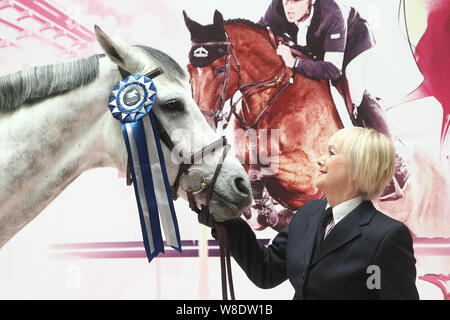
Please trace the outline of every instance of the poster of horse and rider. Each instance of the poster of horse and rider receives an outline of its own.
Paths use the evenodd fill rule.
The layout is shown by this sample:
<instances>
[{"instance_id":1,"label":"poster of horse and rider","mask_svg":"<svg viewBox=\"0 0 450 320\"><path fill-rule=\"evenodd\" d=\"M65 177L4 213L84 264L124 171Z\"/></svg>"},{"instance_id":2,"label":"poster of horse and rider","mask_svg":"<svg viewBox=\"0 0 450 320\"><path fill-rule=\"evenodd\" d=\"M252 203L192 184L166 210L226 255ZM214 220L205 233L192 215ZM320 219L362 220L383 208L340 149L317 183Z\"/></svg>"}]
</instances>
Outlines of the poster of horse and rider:
<instances>
[{"instance_id":1,"label":"poster of horse and rider","mask_svg":"<svg viewBox=\"0 0 450 320\"><path fill-rule=\"evenodd\" d=\"M181 1L19 0L0 2L0 299L220 299L225 269L232 267L236 299L288 300L298 296L288 280L271 289L260 289L229 253L228 235L220 225L237 218L246 222L261 247L270 245L276 236L284 233L304 205L329 198L317 180L328 173L321 169L322 154L329 153L329 139L342 128L362 127L381 133L394 148L392 177L371 202L376 210L408 227L415 257L415 283L420 299L450 300L450 92L449 41L450 4L445 0L321 0ZM354 239L339 244L331 250L342 258ZM401 257L389 256L394 262Z\"/></svg>"}]
</instances>

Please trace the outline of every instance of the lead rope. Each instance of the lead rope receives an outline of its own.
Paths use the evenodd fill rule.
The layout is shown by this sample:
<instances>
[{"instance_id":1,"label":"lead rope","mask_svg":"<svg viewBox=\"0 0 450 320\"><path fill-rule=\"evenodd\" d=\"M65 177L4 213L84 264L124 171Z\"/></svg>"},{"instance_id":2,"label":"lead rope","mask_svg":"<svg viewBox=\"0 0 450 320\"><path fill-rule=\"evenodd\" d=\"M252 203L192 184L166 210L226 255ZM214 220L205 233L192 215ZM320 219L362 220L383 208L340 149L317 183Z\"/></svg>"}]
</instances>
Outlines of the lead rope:
<instances>
[{"instance_id":1,"label":"lead rope","mask_svg":"<svg viewBox=\"0 0 450 320\"><path fill-rule=\"evenodd\" d=\"M232 275L229 240L228 233L224 223L220 223L216 222L215 224L218 236L219 245L220 253L221 273L222 287L222 292L223 300L228 300L227 279L228 274L228 285L229 287L231 300L235 300L234 288L233 284Z\"/></svg>"},{"instance_id":2,"label":"lead rope","mask_svg":"<svg viewBox=\"0 0 450 320\"><path fill-rule=\"evenodd\" d=\"M222 293L223 300L228 300L228 289L229 286L231 300L235 300L234 288L233 284L231 266L231 260L229 239L227 230L224 223L215 222L215 227L217 231L218 237L220 256L221 273ZM188 189L187 192L188 201L190 209L198 214L211 214L209 211L209 204L212 197L213 189L222 166L222 164L230 147L227 143L224 147L221 160L217 166L209 187L207 193L206 203L199 209L195 201L192 189ZM227 279L228 277L228 286L227 288ZM225 144L226 140L223 140Z\"/></svg>"},{"instance_id":3,"label":"lead rope","mask_svg":"<svg viewBox=\"0 0 450 320\"><path fill-rule=\"evenodd\" d=\"M234 289L232 278L231 264L230 251L229 239L227 230L224 223L215 222L215 226L218 233L219 248L220 254L221 273L222 287L222 294L223 300L228 300L227 289L227 273L228 275L228 284L230 291L231 300L235 300ZM225 144L221 160L216 169L212 180L210 185L214 186L217 179L222 166L222 164L230 147L231 146ZM213 188L209 188L207 196L206 205L201 209L209 211L209 204L212 197Z\"/></svg>"}]
</instances>

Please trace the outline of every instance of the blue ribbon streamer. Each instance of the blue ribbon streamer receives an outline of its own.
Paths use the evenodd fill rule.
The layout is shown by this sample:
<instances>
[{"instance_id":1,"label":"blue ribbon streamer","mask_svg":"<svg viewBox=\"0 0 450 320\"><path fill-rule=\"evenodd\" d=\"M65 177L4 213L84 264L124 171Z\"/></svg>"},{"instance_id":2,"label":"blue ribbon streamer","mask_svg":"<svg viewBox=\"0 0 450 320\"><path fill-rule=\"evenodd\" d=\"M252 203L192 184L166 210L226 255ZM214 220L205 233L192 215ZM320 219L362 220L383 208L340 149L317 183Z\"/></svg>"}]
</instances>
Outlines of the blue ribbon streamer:
<instances>
[{"instance_id":1,"label":"blue ribbon streamer","mask_svg":"<svg viewBox=\"0 0 450 320\"><path fill-rule=\"evenodd\" d=\"M129 112L136 112L136 110L145 110L146 115L138 114L134 120L126 113L130 108L126 109L121 104L121 96L132 80L139 80L142 76L132 76L119 83L113 90L109 103L113 116L121 121L121 127L128 155L138 209L145 250L149 262L161 252L164 252L164 244L161 232L160 222L160 213L162 217L163 226L167 242L174 249L181 252L181 241L171 192L155 118L151 110L157 94L149 95L146 91L144 100L139 103L143 108L138 107ZM122 113L117 114L116 103ZM144 80L147 84L151 79L145 77ZM156 92L153 82L151 89ZM145 90L145 86L135 83ZM124 88L117 94L119 87ZM154 184L162 182L163 186ZM159 163L155 163L155 159L159 159ZM152 162L150 158L154 159L152 168ZM160 207L158 209L158 199Z\"/></svg>"},{"instance_id":2,"label":"blue ribbon streamer","mask_svg":"<svg viewBox=\"0 0 450 320\"><path fill-rule=\"evenodd\" d=\"M181 253L182 252L181 243L177 221L176 215L174 207L171 189L166 169L164 157L159 139L160 138L155 139L163 175L164 182L167 199L169 199L168 203L170 207L171 215L173 221L175 222L174 225L177 242L177 246L169 245ZM156 120L152 112L148 113L148 118L151 122L151 127L153 131L155 137L159 137L159 134L157 128Z\"/></svg>"}]
</instances>

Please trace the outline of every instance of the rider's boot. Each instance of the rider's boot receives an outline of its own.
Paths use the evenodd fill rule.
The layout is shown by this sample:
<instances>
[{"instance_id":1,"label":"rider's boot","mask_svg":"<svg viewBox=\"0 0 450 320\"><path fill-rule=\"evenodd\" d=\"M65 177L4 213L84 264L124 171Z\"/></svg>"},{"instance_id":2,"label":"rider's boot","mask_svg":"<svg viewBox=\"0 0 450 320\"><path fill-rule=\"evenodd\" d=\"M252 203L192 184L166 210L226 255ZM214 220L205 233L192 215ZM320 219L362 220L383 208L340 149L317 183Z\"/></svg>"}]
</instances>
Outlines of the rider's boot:
<instances>
[{"instance_id":1,"label":"rider's boot","mask_svg":"<svg viewBox=\"0 0 450 320\"><path fill-rule=\"evenodd\" d=\"M359 107L357 107L357 112L356 124L361 125L365 127L374 129L390 138L396 151L394 177L382 193L380 199L385 201L390 200L396 200L403 197L403 190L410 175L406 162L400 154L400 149L402 149L399 144L395 140L389 129L388 125L385 119L385 115L384 111L375 99L374 100L366 90L363 95L363 99Z\"/></svg>"}]
</instances>

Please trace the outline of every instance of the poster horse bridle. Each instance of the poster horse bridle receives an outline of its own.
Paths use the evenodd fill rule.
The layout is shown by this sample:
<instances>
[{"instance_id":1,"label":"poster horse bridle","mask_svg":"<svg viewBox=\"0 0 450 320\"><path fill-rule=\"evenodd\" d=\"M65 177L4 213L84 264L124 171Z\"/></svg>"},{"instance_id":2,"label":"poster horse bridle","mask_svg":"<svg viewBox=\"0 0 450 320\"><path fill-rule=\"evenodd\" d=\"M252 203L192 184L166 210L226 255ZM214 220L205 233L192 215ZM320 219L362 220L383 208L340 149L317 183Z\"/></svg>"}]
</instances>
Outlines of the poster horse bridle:
<instances>
[{"instance_id":1,"label":"poster horse bridle","mask_svg":"<svg viewBox=\"0 0 450 320\"><path fill-rule=\"evenodd\" d=\"M252 81L241 85L241 65L238 60L227 32L225 30L226 41L222 41L200 42L202 43L193 42L191 46L226 46L227 50L227 54L225 60L225 70L221 93L212 111L201 110L204 115L213 119L215 126L221 121L225 120L223 127L224 130L228 125L232 115L237 119L242 127L246 129L256 129L259 122L266 112L277 98L293 83L294 75L289 73L287 67L285 66L282 73L270 79L261 81ZM251 94L255 90L261 88L268 89L278 87L279 89L267 103L258 115L253 122L249 123L245 118L244 114L240 115L236 110L238 102ZM232 65L232 61L234 61L238 78L237 85L235 92L240 91L241 95L234 103L232 95L230 102L230 110L228 114L224 114L225 97L228 85ZM270 27L267 26L266 28L273 47L276 49L276 41ZM289 77L287 81L284 80ZM191 89L193 92L192 84Z\"/></svg>"}]
</instances>

